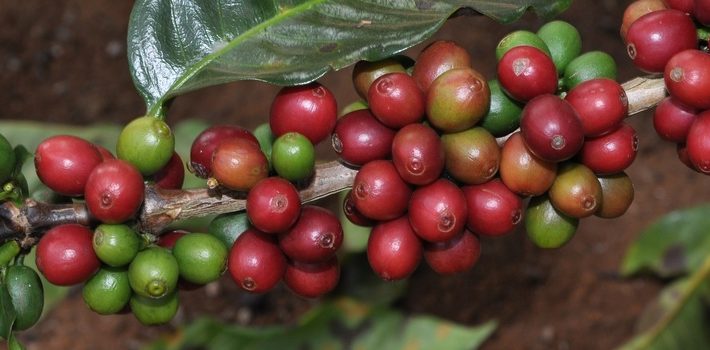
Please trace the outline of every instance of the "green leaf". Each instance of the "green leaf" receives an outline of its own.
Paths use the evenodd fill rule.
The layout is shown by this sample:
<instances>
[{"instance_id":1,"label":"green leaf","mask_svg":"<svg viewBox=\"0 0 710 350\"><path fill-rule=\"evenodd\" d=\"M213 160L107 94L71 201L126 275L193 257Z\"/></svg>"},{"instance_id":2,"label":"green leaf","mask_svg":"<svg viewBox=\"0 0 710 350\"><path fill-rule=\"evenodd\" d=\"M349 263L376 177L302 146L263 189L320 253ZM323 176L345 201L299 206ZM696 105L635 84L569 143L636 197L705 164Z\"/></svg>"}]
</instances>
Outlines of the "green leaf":
<instances>
[{"instance_id":1,"label":"green leaf","mask_svg":"<svg viewBox=\"0 0 710 350\"><path fill-rule=\"evenodd\" d=\"M708 277L710 273L710 254L700 268L693 273L690 277L676 282L663 290L657 299L647 309L640 319L638 328L641 329L636 336L620 348L620 350L655 349L710 349L710 335L707 331L710 325L703 300L701 291L707 288Z\"/></svg>"},{"instance_id":2,"label":"green leaf","mask_svg":"<svg viewBox=\"0 0 710 350\"><path fill-rule=\"evenodd\" d=\"M394 308L376 307L347 298L340 299L320 304L303 316L296 326L276 326L253 328L223 324L215 320L201 319L179 332L178 337L169 343L165 341L156 342L148 348L152 350L189 349L197 348L210 350L235 349L255 350L288 349L370 349L393 350L412 348L407 346L418 345L420 349L444 348L449 349L472 349L481 345L492 333L496 326L494 322L489 322L481 326L473 327L458 325L437 318L426 316L409 317Z\"/></svg>"},{"instance_id":3,"label":"green leaf","mask_svg":"<svg viewBox=\"0 0 710 350\"><path fill-rule=\"evenodd\" d=\"M16 317L16 312L12 304L9 293L5 284L0 282L0 338L4 339L8 339L11 334L12 327L15 321Z\"/></svg>"},{"instance_id":4,"label":"green leaf","mask_svg":"<svg viewBox=\"0 0 710 350\"><path fill-rule=\"evenodd\" d=\"M26 349L17 339L13 332L8 340L8 350L24 350Z\"/></svg>"},{"instance_id":5,"label":"green leaf","mask_svg":"<svg viewBox=\"0 0 710 350\"><path fill-rule=\"evenodd\" d=\"M339 70L362 59L375 60L390 56L425 40L435 33L448 17L461 7L469 7L501 22L511 22L520 17L528 8L533 7L539 14L548 17L565 10L572 0L450 0L442 1L420 0L375 0L367 1L345 0L297 0L283 1L228 0L218 1L186 0L140 0L135 3L129 22L128 37L128 55L130 70L137 89L146 101L149 115L159 115L165 103L172 97L204 87L239 80L260 80L282 85L293 85L315 80L332 69Z\"/></svg>"},{"instance_id":6,"label":"green leaf","mask_svg":"<svg viewBox=\"0 0 710 350\"><path fill-rule=\"evenodd\" d=\"M629 275L645 271L649 271L665 278L684 274L697 268L710 253L710 236L707 231L710 226L710 204L673 212L663 217L642 232L634 243L629 249L622 263L621 274Z\"/></svg>"}]
</instances>

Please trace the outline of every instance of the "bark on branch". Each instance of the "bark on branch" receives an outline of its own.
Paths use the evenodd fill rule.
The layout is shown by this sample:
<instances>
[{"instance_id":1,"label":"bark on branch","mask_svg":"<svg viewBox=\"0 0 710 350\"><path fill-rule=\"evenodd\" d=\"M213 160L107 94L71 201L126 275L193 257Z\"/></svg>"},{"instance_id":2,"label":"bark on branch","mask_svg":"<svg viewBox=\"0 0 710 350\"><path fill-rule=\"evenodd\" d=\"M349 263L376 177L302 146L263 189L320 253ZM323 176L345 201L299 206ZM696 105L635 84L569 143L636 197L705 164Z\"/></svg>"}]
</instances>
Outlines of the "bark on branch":
<instances>
[{"instance_id":1,"label":"bark on branch","mask_svg":"<svg viewBox=\"0 0 710 350\"><path fill-rule=\"evenodd\" d=\"M226 191L220 189L164 190L147 185L144 204L138 216L138 227L142 232L158 234L173 222L196 217L241 211L245 209L245 193ZM37 243L45 230L53 226L66 223L77 223L89 226L93 221L84 204L50 204L27 200L20 208L12 202L6 202L0 205L0 243L13 239L18 240L25 249ZM316 165L316 173L309 184L299 192L302 202L310 202L333 194L350 187L358 171L345 166L336 161ZM629 102L629 115L633 115L654 107L666 96L665 86L662 78L648 78L638 77L623 84Z\"/></svg>"}]
</instances>

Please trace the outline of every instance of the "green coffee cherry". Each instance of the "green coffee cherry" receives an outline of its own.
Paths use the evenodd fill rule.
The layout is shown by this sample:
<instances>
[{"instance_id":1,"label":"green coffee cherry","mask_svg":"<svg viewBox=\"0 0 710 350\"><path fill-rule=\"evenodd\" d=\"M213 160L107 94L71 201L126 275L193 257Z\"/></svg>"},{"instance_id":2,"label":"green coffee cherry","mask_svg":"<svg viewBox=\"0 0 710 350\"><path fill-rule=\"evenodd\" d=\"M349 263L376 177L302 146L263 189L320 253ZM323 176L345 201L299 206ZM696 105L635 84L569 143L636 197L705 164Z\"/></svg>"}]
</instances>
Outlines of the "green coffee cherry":
<instances>
[{"instance_id":1,"label":"green coffee cherry","mask_svg":"<svg viewBox=\"0 0 710 350\"><path fill-rule=\"evenodd\" d=\"M35 324L39 319L43 311L44 301L43 285L36 271L29 267L21 265L13 265L7 269L5 277L5 284L16 313L16 317L13 327L14 330L24 330L29 328Z\"/></svg>"},{"instance_id":2,"label":"green coffee cherry","mask_svg":"<svg viewBox=\"0 0 710 350\"><path fill-rule=\"evenodd\" d=\"M563 77L563 81L566 89L570 90L582 82L598 78L608 78L616 81L617 73L617 67L613 57L606 53L601 51L592 51L583 54L577 57L570 62L565 69Z\"/></svg>"},{"instance_id":3,"label":"green coffee cherry","mask_svg":"<svg viewBox=\"0 0 710 350\"><path fill-rule=\"evenodd\" d=\"M149 298L159 298L169 294L174 290L177 284L179 273L178 263L172 253L168 249L160 247L150 247L138 253L129 266L128 274L130 285L136 294Z\"/></svg>"},{"instance_id":4,"label":"green coffee cherry","mask_svg":"<svg viewBox=\"0 0 710 350\"><path fill-rule=\"evenodd\" d=\"M103 267L85 283L82 292L83 299L90 309L99 314L105 315L118 313L129 303L132 293L126 268Z\"/></svg>"},{"instance_id":5,"label":"green coffee cherry","mask_svg":"<svg viewBox=\"0 0 710 350\"><path fill-rule=\"evenodd\" d=\"M162 168L168 163L172 156L174 151L174 135L168 125L163 120L148 116L144 116L135 119L124 127L119 136L116 148L118 158L129 162L135 166L144 176L152 175Z\"/></svg>"},{"instance_id":6,"label":"green coffee cherry","mask_svg":"<svg viewBox=\"0 0 710 350\"><path fill-rule=\"evenodd\" d=\"M499 82L495 79L489 81L488 84L490 91L490 107L488 112L478 124L487 130L494 136L499 137L508 135L519 127L522 108L520 103L512 99L502 90Z\"/></svg>"},{"instance_id":7,"label":"green coffee cherry","mask_svg":"<svg viewBox=\"0 0 710 350\"><path fill-rule=\"evenodd\" d=\"M557 20L549 22L544 25L538 30L537 35L547 46L557 69L558 74L562 74L569 63L581 53L582 45L581 36L578 30L572 25L564 21Z\"/></svg>"},{"instance_id":8,"label":"green coffee cherry","mask_svg":"<svg viewBox=\"0 0 710 350\"><path fill-rule=\"evenodd\" d=\"M504 54L514 47L521 46L532 46L539 49L549 56L551 56L550 51L546 44L537 34L524 30L519 30L510 33L503 38L498 44L496 48L496 58L499 62L504 55Z\"/></svg>"},{"instance_id":9,"label":"green coffee cherry","mask_svg":"<svg viewBox=\"0 0 710 350\"><path fill-rule=\"evenodd\" d=\"M221 240L211 235L204 233L190 233L178 239L175 244L172 251L178 264L180 276L185 280L192 283L201 284L206 284L218 279L225 270L227 262L228 250Z\"/></svg>"},{"instance_id":10,"label":"green coffee cherry","mask_svg":"<svg viewBox=\"0 0 710 350\"><path fill-rule=\"evenodd\" d=\"M564 215L555 208L549 200L546 195L531 198L525 213L525 228L529 239L537 246L541 248L556 248L560 247L569 241L574 235L578 227L579 219L574 218Z\"/></svg>"},{"instance_id":11,"label":"green coffee cherry","mask_svg":"<svg viewBox=\"0 0 710 350\"><path fill-rule=\"evenodd\" d=\"M101 224L95 230L92 242L94 250L98 258L107 265L116 267L126 265L130 263L136 255L140 249L141 241L136 232L128 226L123 224Z\"/></svg>"},{"instance_id":12,"label":"green coffee cherry","mask_svg":"<svg viewBox=\"0 0 710 350\"><path fill-rule=\"evenodd\" d=\"M296 182L308 179L314 173L315 165L315 150L313 144L306 137L299 133L293 132L289 132L277 138L274 142L272 152L272 158L273 166L278 175L292 182Z\"/></svg>"},{"instance_id":13,"label":"green coffee cherry","mask_svg":"<svg viewBox=\"0 0 710 350\"><path fill-rule=\"evenodd\" d=\"M151 298L135 294L130 299L129 303L131 310L136 318L144 325L158 325L167 323L174 317L177 312L179 304L178 295L176 291L159 298Z\"/></svg>"}]
</instances>

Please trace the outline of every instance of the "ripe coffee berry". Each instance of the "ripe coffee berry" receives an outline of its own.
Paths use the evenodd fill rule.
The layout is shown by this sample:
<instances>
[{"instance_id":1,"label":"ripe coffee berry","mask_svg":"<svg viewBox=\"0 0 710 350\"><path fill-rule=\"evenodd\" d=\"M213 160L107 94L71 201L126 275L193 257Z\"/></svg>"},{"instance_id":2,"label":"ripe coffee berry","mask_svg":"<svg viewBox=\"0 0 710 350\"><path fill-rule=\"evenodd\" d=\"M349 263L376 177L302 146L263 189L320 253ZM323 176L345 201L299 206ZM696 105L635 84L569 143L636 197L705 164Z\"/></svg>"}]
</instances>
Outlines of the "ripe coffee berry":
<instances>
[{"instance_id":1,"label":"ripe coffee berry","mask_svg":"<svg viewBox=\"0 0 710 350\"><path fill-rule=\"evenodd\" d=\"M419 188L413 192L409 203L408 214L411 226L419 237L429 242L440 242L449 240L463 231L466 221L467 209L464 194L458 186L446 179L439 179L433 183Z\"/></svg>"},{"instance_id":2,"label":"ripe coffee berry","mask_svg":"<svg viewBox=\"0 0 710 350\"><path fill-rule=\"evenodd\" d=\"M620 30L620 34L624 42L626 42L626 38L629 27L639 18L644 15L649 13L667 8L663 0L637 0L630 3L626 8L622 17L622 24Z\"/></svg>"},{"instance_id":3,"label":"ripe coffee berry","mask_svg":"<svg viewBox=\"0 0 710 350\"><path fill-rule=\"evenodd\" d=\"M653 122L654 128L659 136L665 140L677 143L684 143L686 139L691 126L696 116L699 111L694 108L685 106L672 97L667 97L656 106L654 113Z\"/></svg>"},{"instance_id":4,"label":"ripe coffee berry","mask_svg":"<svg viewBox=\"0 0 710 350\"><path fill-rule=\"evenodd\" d=\"M664 77L664 81L671 96L683 104L698 109L710 109L710 54L697 50L687 50L674 55L669 61L665 68Z\"/></svg>"},{"instance_id":5,"label":"ripe coffee berry","mask_svg":"<svg viewBox=\"0 0 710 350\"><path fill-rule=\"evenodd\" d=\"M519 46L511 49L503 56L498 64L497 70L499 82L503 88L510 96L519 101L525 102L530 100L537 96L545 94L554 94L557 89L558 81L556 68L551 58L540 50L531 46Z\"/></svg>"},{"instance_id":6,"label":"ripe coffee berry","mask_svg":"<svg viewBox=\"0 0 710 350\"><path fill-rule=\"evenodd\" d=\"M115 224L130 220L136 213L144 200L144 188L143 177L137 169L126 161L115 159L105 161L94 168L87 181L84 193L87 207L92 215L103 223Z\"/></svg>"},{"instance_id":7,"label":"ripe coffee berry","mask_svg":"<svg viewBox=\"0 0 710 350\"><path fill-rule=\"evenodd\" d=\"M576 112L569 103L554 95L540 95L531 101L524 107L521 118L521 132L526 144L532 153L541 158L548 161L559 162L570 158L578 152L584 141L584 128Z\"/></svg>"},{"instance_id":8,"label":"ripe coffee berry","mask_svg":"<svg viewBox=\"0 0 710 350\"><path fill-rule=\"evenodd\" d=\"M273 134L278 137L289 132L297 132L305 136L315 145L329 136L335 126L337 117L337 103L333 94L324 86L316 82L301 86L291 86L282 88L272 102L269 121Z\"/></svg>"},{"instance_id":9,"label":"ripe coffee berry","mask_svg":"<svg viewBox=\"0 0 710 350\"><path fill-rule=\"evenodd\" d=\"M638 149L638 138L635 130L628 124L622 123L616 130L604 135L598 137L586 139L582 148L579 153L579 161L586 166L596 174L602 175L606 175L618 173L622 171L632 164Z\"/></svg>"},{"instance_id":10,"label":"ripe coffee berry","mask_svg":"<svg viewBox=\"0 0 710 350\"><path fill-rule=\"evenodd\" d=\"M467 205L467 228L473 232L483 235L492 236L498 236L506 234L512 231L521 221L523 214L523 207L522 200L499 180L496 179L483 184L467 186L462 188Z\"/></svg>"},{"instance_id":11,"label":"ripe coffee berry","mask_svg":"<svg viewBox=\"0 0 710 350\"><path fill-rule=\"evenodd\" d=\"M356 208L352 198L352 189L344 196L342 210L348 220L352 223L359 226L370 226L374 225L375 221L366 217L361 213Z\"/></svg>"},{"instance_id":12,"label":"ripe coffee berry","mask_svg":"<svg viewBox=\"0 0 710 350\"><path fill-rule=\"evenodd\" d=\"M68 196L83 196L85 186L91 172L103 159L97 148L91 143L78 137L66 135L58 135L46 139L39 144L36 150L34 161L37 174L42 183L57 193Z\"/></svg>"},{"instance_id":13,"label":"ripe coffee berry","mask_svg":"<svg viewBox=\"0 0 710 350\"><path fill-rule=\"evenodd\" d=\"M368 163L360 169L353 182L353 202L358 210L368 218L376 220L391 220L400 216L405 213L411 194L411 190L409 186L400 176L392 162L384 160L377 160Z\"/></svg>"},{"instance_id":14,"label":"ripe coffee berry","mask_svg":"<svg viewBox=\"0 0 710 350\"><path fill-rule=\"evenodd\" d=\"M400 176L408 183L418 185L424 185L435 181L443 171L445 163L443 146L437 133L429 127L422 124L410 124L401 129L396 133L392 143L392 161Z\"/></svg>"},{"instance_id":15,"label":"ripe coffee berry","mask_svg":"<svg viewBox=\"0 0 710 350\"><path fill-rule=\"evenodd\" d=\"M392 142L395 134L394 130L387 127L376 119L368 109L364 109L351 112L343 116L338 120L331 138L333 148L343 161L349 164L357 166L361 166L370 161L387 158L391 155Z\"/></svg>"},{"instance_id":16,"label":"ripe coffee berry","mask_svg":"<svg viewBox=\"0 0 710 350\"><path fill-rule=\"evenodd\" d=\"M397 129L409 124L418 122L423 119L425 108L425 103L423 94L412 77L405 73L400 72L398 73L390 73L382 76L375 80L369 88L367 101L368 101L370 109L376 118L386 126Z\"/></svg>"},{"instance_id":17,"label":"ripe coffee berry","mask_svg":"<svg viewBox=\"0 0 710 350\"><path fill-rule=\"evenodd\" d=\"M255 293L263 293L268 291L274 287L282 278L285 272L287 264L286 259L273 236L259 231L255 229L251 228L243 232L236 240L230 251L228 261L228 269L235 283L241 288L247 291Z\"/></svg>"},{"instance_id":18,"label":"ripe coffee berry","mask_svg":"<svg viewBox=\"0 0 710 350\"><path fill-rule=\"evenodd\" d=\"M569 91L565 98L578 114L583 127L585 136L590 137L602 135L615 129L627 115L628 109L628 100L625 91L616 81L606 78L600 78L586 81L578 85Z\"/></svg>"},{"instance_id":19,"label":"ripe coffee berry","mask_svg":"<svg viewBox=\"0 0 710 350\"><path fill-rule=\"evenodd\" d=\"M652 12L640 17L629 27L626 38L627 44L627 53L637 67L644 71L652 73L663 72L666 64L672 56L684 50L696 48L698 39L695 26L691 17L684 12L673 9L666 9Z\"/></svg>"},{"instance_id":20,"label":"ripe coffee berry","mask_svg":"<svg viewBox=\"0 0 710 350\"><path fill-rule=\"evenodd\" d=\"M478 237L469 231L465 230L448 241L431 243L432 242L424 243L423 255L428 265L436 272L442 275L448 275L463 272L472 268L476 263L480 257L481 247Z\"/></svg>"},{"instance_id":21,"label":"ripe coffee berry","mask_svg":"<svg viewBox=\"0 0 710 350\"><path fill-rule=\"evenodd\" d=\"M710 111L706 111L698 114L689 131L686 142L687 148L687 153L690 161L695 167L699 171L703 173L710 173Z\"/></svg>"},{"instance_id":22,"label":"ripe coffee berry","mask_svg":"<svg viewBox=\"0 0 710 350\"><path fill-rule=\"evenodd\" d=\"M327 261L319 263L308 263L293 261L288 263L283 279L286 285L296 294L307 298L317 298L333 290L337 285L340 275L340 271L337 257L334 256Z\"/></svg>"},{"instance_id":23,"label":"ripe coffee berry","mask_svg":"<svg viewBox=\"0 0 710 350\"><path fill-rule=\"evenodd\" d=\"M367 255L369 263L374 272L381 278L388 281L404 279L413 273L417 267L422 257L422 244L419 238L414 232L407 217L403 216L394 220L383 222L375 226L372 230L368 240L367 249Z\"/></svg>"},{"instance_id":24,"label":"ripe coffee berry","mask_svg":"<svg viewBox=\"0 0 710 350\"><path fill-rule=\"evenodd\" d=\"M212 156L212 167L213 175L219 184L230 189L238 191L247 191L253 187L258 181L268 176L269 168L268 160L261 150L257 143L241 138L233 138L219 143Z\"/></svg>"},{"instance_id":25,"label":"ripe coffee berry","mask_svg":"<svg viewBox=\"0 0 710 350\"><path fill-rule=\"evenodd\" d=\"M246 202L246 211L250 221L256 228L266 233L274 233L283 232L287 230L295 223L299 216L301 209L301 204L298 192L294 185L285 179L277 177L269 177L260 181L249 191Z\"/></svg>"},{"instance_id":26,"label":"ripe coffee berry","mask_svg":"<svg viewBox=\"0 0 710 350\"><path fill-rule=\"evenodd\" d=\"M467 68L471 66L471 58L468 52L463 48L451 41L435 41L422 50L418 56L413 67L412 75L420 89L426 94L429 90L432 83L438 76L449 70L457 68Z\"/></svg>"},{"instance_id":27,"label":"ripe coffee berry","mask_svg":"<svg viewBox=\"0 0 710 350\"><path fill-rule=\"evenodd\" d=\"M84 282L96 272L100 266L100 262L95 253L92 246L92 233L87 227L76 224L62 224L54 227L46 232L42 237L37 246L36 257L36 264L39 270L50 283L61 286L69 286Z\"/></svg>"},{"instance_id":28,"label":"ripe coffee berry","mask_svg":"<svg viewBox=\"0 0 710 350\"><path fill-rule=\"evenodd\" d=\"M152 176L152 179L157 187L165 189L181 189L183 185L185 173L183 163L181 158L176 151L165 166Z\"/></svg>"},{"instance_id":29,"label":"ripe coffee berry","mask_svg":"<svg viewBox=\"0 0 710 350\"><path fill-rule=\"evenodd\" d=\"M302 208L300 218L290 230L279 237L279 245L285 255L294 260L304 262L323 262L334 256L342 244L343 240L343 233L342 228L338 219L334 214L327 209L311 205L307 205Z\"/></svg>"},{"instance_id":30,"label":"ripe coffee berry","mask_svg":"<svg viewBox=\"0 0 710 350\"><path fill-rule=\"evenodd\" d=\"M190 165L196 176L203 178L207 178L212 175L212 159L214 151L222 141L237 138L248 140L258 144L258 141L254 135L246 129L233 125L214 125L201 132L195 139L192 144L190 154Z\"/></svg>"},{"instance_id":31,"label":"ripe coffee berry","mask_svg":"<svg viewBox=\"0 0 710 350\"><path fill-rule=\"evenodd\" d=\"M359 61L354 65L352 75L353 86L358 94L362 99L367 99L368 92L371 85L376 79L386 74L398 72L405 73L405 68L402 63L408 62L408 65L413 64L413 60L403 55L392 57L377 61L369 61L363 60Z\"/></svg>"}]
</instances>

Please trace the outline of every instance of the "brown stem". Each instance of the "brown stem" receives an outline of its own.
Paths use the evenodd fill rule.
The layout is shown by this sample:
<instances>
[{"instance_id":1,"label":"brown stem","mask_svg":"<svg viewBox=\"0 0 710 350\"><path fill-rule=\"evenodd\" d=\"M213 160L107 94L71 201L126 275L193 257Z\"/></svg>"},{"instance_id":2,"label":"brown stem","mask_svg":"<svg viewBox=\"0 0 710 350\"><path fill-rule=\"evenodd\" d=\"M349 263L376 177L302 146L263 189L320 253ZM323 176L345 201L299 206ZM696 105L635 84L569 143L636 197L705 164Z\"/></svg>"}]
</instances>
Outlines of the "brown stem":
<instances>
[{"instance_id":1,"label":"brown stem","mask_svg":"<svg viewBox=\"0 0 710 350\"><path fill-rule=\"evenodd\" d=\"M173 222L196 217L241 211L245 209L245 193L226 191L221 189L163 190L147 185L145 200L138 217L138 225L142 232L158 234ZM93 222L84 204L74 204L54 205L27 200L21 208L10 202L0 204L0 243L10 239L18 239L25 248L35 245L46 228L66 223L77 223L87 225ZM303 202L310 202L333 194L351 187L357 171L335 161L317 165L313 179L299 192ZM644 78L640 77L630 80L622 85L626 91L629 104L629 115L635 115L656 105L667 95L662 78Z\"/></svg>"}]
</instances>

